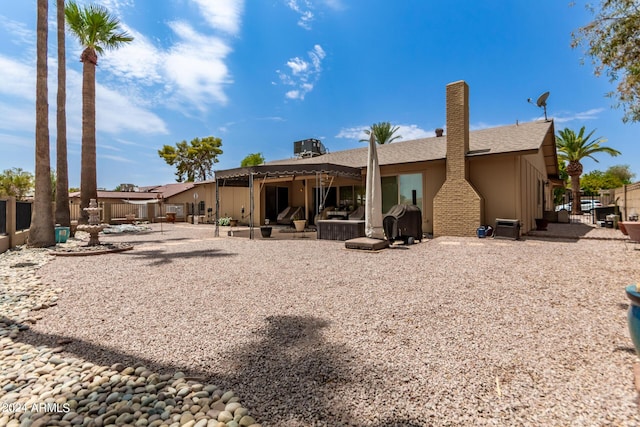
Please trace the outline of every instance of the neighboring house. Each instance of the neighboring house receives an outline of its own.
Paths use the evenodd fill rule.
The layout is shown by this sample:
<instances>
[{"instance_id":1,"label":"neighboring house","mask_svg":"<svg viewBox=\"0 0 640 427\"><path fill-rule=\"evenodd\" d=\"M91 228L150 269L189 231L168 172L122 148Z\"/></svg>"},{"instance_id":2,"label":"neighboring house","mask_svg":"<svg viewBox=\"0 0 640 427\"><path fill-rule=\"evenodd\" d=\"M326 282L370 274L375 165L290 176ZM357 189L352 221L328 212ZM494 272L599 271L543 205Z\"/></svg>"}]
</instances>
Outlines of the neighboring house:
<instances>
[{"instance_id":1,"label":"neighboring house","mask_svg":"<svg viewBox=\"0 0 640 427\"><path fill-rule=\"evenodd\" d=\"M136 218L155 221L157 217L163 216L165 210L175 205L181 211L191 212L191 202L194 202L193 194L197 191L195 183L190 182L186 183L176 183L156 186L140 187L133 191L115 191L97 190L98 202L103 206L103 221L110 222L113 218L120 219L129 213L134 213ZM72 219L78 219L80 210L80 192L73 192L69 194Z\"/></svg>"},{"instance_id":2,"label":"neighboring house","mask_svg":"<svg viewBox=\"0 0 640 427\"><path fill-rule=\"evenodd\" d=\"M479 225L494 225L496 218L517 219L521 221L521 232L525 233L535 227L535 218L542 218L544 211L553 210L552 186L564 184L559 180L553 120L521 123L469 132L468 86L462 81L447 85L446 115L447 135L397 142L377 146L382 178L383 212L398 203L416 204L422 210L423 230L437 235L474 236ZM216 171L216 179L220 188L237 189L233 196L248 204L253 196L254 225L263 224L265 219L275 220L278 213L288 206L302 206L306 217L312 223L322 207L333 207L351 210L363 204L367 159L367 147L308 157L287 159L250 167ZM218 197L222 205L228 193Z\"/></svg>"}]
</instances>

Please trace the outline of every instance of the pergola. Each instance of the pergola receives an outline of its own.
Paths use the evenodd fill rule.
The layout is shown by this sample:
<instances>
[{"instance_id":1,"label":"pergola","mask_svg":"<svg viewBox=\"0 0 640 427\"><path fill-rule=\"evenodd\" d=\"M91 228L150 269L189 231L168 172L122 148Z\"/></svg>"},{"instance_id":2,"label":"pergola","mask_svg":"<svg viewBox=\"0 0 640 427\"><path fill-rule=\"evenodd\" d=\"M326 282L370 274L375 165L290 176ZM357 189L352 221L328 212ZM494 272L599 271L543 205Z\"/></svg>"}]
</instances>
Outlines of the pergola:
<instances>
[{"instance_id":1,"label":"pergola","mask_svg":"<svg viewBox=\"0 0 640 427\"><path fill-rule=\"evenodd\" d=\"M234 187L248 187L250 196L249 218L250 240L254 238L254 183L256 179L261 180L260 187L269 179L288 177L314 176L316 180L316 186L322 193L324 198L324 178L330 177L332 178L341 177L353 179L362 179L362 169L337 164L325 163L284 163L282 164L269 164L215 171L216 187L216 214L215 237L219 236L219 189L220 185ZM305 210L308 210L308 201L305 193ZM330 181L328 188L332 187Z\"/></svg>"}]
</instances>

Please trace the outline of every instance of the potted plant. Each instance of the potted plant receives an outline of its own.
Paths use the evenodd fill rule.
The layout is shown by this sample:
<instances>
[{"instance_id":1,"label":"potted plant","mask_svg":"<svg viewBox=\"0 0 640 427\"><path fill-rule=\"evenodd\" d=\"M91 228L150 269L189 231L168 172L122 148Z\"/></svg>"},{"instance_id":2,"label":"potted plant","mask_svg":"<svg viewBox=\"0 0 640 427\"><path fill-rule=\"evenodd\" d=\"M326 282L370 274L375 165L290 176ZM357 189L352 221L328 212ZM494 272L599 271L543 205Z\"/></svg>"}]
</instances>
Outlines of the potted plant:
<instances>
[{"instance_id":1,"label":"potted plant","mask_svg":"<svg viewBox=\"0 0 640 427\"><path fill-rule=\"evenodd\" d=\"M302 219L298 219L300 220L295 220L293 221L296 232L303 232L305 229L306 224L306 220Z\"/></svg>"},{"instance_id":2,"label":"potted plant","mask_svg":"<svg viewBox=\"0 0 640 427\"><path fill-rule=\"evenodd\" d=\"M536 225L536 229L540 231L546 231L547 229L548 223L549 221L545 218L535 218Z\"/></svg>"},{"instance_id":3,"label":"potted plant","mask_svg":"<svg viewBox=\"0 0 640 427\"><path fill-rule=\"evenodd\" d=\"M229 226L234 227L236 227L238 224L238 220L236 219L231 219L230 217L229 222Z\"/></svg>"},{"instance_id":4,"label":"potted plant","mask_svg":"<svg viewBox=\"0 0 640 427\"><path fill-rule=\"evenodd\" d=\"M267 225L265 225L260 227L261 235L264 238L270 238L271 236L272 231L272 227Z\"/></svg>"}]
</instances>

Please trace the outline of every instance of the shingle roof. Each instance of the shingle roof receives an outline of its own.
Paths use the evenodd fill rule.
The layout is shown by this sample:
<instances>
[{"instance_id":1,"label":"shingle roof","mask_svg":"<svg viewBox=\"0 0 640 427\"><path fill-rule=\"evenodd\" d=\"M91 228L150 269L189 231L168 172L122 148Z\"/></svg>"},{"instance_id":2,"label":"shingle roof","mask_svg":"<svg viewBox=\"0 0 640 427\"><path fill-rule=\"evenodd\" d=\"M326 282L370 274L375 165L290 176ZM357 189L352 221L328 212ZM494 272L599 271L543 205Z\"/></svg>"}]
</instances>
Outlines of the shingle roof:
<instances>
[{"instance_id":1,"label":"shingle roof","mask_svg":"<svg viewBox=\"0 0 640 427\"><path fill-rule=\"evenodd\" d=\"M174 183L162 185L139 187L138 191L125 192L117 191L110 191L98 190L97 195L99 199L106 198L139 199L139 200L152 199L160 196L167 198L188 190L194 187L196 183L192 182L185 182L183 183ZM68 197L80 197L80 191L70 193Z\"/></svg>"},{"instance_id":2,"label":"shingle roof","mask_svg":"<svg viewBox=\"0 0 640 427\"><path fill-rule=\"evenodd\" d=\"M497 154L502 153L539 150L553 125L552 121L538 121L471 131L469 137L469 156ZM442 137L434 137L405 141L401 141L377 146L377 152L380 165L389 165L446 159L446 134ZM335 164L359 168L364 168L367 164L367 147L329 153L316 157L297 159L298 158L285 159L267 162L266 165L288 164L321 163Z\"/></svg>"}]
</instances>

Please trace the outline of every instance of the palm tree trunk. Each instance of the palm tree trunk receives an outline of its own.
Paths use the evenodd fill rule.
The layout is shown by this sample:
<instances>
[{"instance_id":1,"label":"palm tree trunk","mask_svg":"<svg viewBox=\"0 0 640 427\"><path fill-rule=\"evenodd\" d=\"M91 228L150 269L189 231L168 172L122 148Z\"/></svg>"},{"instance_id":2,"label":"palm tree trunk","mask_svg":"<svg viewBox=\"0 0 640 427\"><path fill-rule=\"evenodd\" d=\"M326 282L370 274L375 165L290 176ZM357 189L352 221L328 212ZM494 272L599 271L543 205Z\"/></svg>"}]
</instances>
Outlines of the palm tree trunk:
<instances>
[{"instance_id":1,"label":"palm tree trunk","mask_svg":"<svg viewBox=\"0 0 640 427\"><path fill-rule=\"evenodd\" d=\"M55 245L55 239L52 206L51 207L52 197L50 163L48 117L47 62L48 0L38 0L37 5L37 67L36 90L36 119L35 142L35 158L36 168L34 205L32 211L32 220L29 235L28 245L32 247L45 247Z\"/></svg>"},{"instance_id":2,"label":"palm tree trunk","mask_svg":"<svg viewBox=\"0 0 640 427\"><path fill-rule=\"evenodd\" d=\"M64 14L65 0L56 0L57 10L58 85L57 96L57 133L56 156L56 170L57 176L55 221L60 225L70 227L70 219L68 173L67 150L66 125L66 58L65 35L65 16Z\"/></svg>"},{"instance_id":3,"label":"palm tree trunk","mask_svg":"<svg viewBox=\"0 0 640 427\"><path fill-rule=\"evenodd\" d=\"M577 215L582 213L581 209L580 190L580 175L571 175L572 202L571 214Z\"/></svg>"},{"instance_id":4,"label":"palm tree trunk","mask_svg":"<svg viewBox=\"0 0 640 427\"><path fill-rule=\"evenodd\" d=\"M95 51L90 48L86 48L82 55L81 59L83 63L82 114L81 183L81 214L79 222L84 224L88 223L88 215L83 209L89 206L90 199L97 199L96 147L95 112L95 69L97 61L97 56Z\"/></svg>"}]
</instances>

